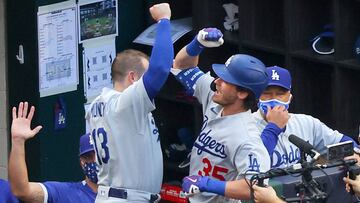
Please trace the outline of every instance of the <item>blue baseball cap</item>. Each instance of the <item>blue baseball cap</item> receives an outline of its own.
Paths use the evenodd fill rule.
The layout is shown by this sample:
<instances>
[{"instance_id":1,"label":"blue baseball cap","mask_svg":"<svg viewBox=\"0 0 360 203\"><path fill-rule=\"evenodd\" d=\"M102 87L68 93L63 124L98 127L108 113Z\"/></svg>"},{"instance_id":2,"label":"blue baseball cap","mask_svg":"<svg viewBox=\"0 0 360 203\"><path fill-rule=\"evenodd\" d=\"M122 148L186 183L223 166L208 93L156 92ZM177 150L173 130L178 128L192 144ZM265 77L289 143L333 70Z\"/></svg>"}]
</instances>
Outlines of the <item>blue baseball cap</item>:
<instances>
[{"instance_id":1,"label":"blue baseball cap","mask_svg":"<svg viewBox=\"0 0 360 203\"><path fill-rule=\"evenodd\" d=\"M360 62L360 36L359 36L356 41L355 43L354 50L356 56L359 62Z\"/></svg>"},{"instance_id":2,"label":"blue baseball cap","mask_svg":"<svg viewBox=\"0 0 360 203\"><path fill-rule=\"evenodd\" d=\"M268 75L269 79L268 87L269 86L273 85L274 86L279 86L284 88L288 90L291 90L291 77L290 72L286 69L282 68L278 66L270 66L272 67L267 67L266 71Z\"/></svg>"},{"instance_id":3,"label":"blue baseball cap","mask_svg":"<svg viewBox=\"0 0 360 203\"><path fill-rule=\"evenodd\" d=\"M266 88L268 81L268 77L266 71L265 65L258 59L252 56L244 54L237 54L232 56L227 60L225 64L213 64L212 67L216 75L225 81L234 85L249 89L253 92L256 98L259 98L262 92Z\"/></svg>"},{"instance_id":4,"label":"blue baseball cap","mask_svg":"<svg viewBox=\"0 0 360 203\"><path fill-rule=\"evenodd\" d=\"M89 133L82 135L80 138L79 156L80 156L88 152L94 151L93 141L91 137L91 135L92 134Z\"/></svg>"}]
</instances>

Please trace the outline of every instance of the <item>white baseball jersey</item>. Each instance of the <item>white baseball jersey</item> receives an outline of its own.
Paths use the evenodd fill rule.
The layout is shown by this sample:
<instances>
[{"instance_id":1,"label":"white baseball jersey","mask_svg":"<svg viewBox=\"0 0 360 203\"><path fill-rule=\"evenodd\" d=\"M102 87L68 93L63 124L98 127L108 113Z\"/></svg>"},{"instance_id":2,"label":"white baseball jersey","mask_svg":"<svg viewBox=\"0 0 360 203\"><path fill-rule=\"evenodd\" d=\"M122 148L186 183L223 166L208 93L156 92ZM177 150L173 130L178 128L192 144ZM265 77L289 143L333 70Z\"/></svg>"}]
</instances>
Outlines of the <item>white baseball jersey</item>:
<instances>
[{"instance_id":1,"label":"white baseball jersey","mask_svg":"<svg viewBox=\"0 0 360 203\"><path fill-rule=\"evenodd\" d=\"M213 79L210 75L204 75L198 79L196 84L195 95L203 106L204 118L203 124L200 135L197 138L192 149L190 167L190 175L196 175L209 176L215 179L229 181L244 178L240 175L249 172L246 174L253 174L259 172L264 172L270 169L270 160L267 151L260 138L260 132L256 126L256 122L250 111L227 116L221 116L222 111L222 107L211 100L214 93L210 90L210 85ZM234 200L218 195L204 192L197 194L190 198L191 203L204 202L240 202L240 200Z\"/></svg>"},{"instance_id":2,"label":"white baseball jersey","mask_svg":"<svg viewBox=\"0 0 360 203\"><path fill-rule=\"evenodd\" d=\"M297 147L288 140L288 136L292 134L297 136L302 139L309 142L320 153L325 153L327 145L338 143L341 139L343 135L337 131L333 130L328 127L318 119L312 117L312 116L301 114L294 114L290 113L290 118L287 123L285 132L282 132L278 137L278 141L274 150L274 152L271 158L271 168L283 168L292 165L296 163L300 160L300 151L298 147ZM257 122L257 126L262 133L267 123L262 116L259 110L253 113L253 114Z\"/></svg>"},{"instance_id":3,"label":"white baseball jersey","mask_svg":"<svg viewBox=\"0 0 360 203\"><path fill-rule=\"evenodd\" d=\"M158 130L155 124L151 111L155 109L154 103L150 100L144 86L142 78L122 92L107 88L103 89L101 95L96 98L92 103L86 117L90 122L90 126L94 140L97 164L99 164L98 185L139 190L154 193L160 193L163 174L163 163Z\"/></svg>"}]
</instances>

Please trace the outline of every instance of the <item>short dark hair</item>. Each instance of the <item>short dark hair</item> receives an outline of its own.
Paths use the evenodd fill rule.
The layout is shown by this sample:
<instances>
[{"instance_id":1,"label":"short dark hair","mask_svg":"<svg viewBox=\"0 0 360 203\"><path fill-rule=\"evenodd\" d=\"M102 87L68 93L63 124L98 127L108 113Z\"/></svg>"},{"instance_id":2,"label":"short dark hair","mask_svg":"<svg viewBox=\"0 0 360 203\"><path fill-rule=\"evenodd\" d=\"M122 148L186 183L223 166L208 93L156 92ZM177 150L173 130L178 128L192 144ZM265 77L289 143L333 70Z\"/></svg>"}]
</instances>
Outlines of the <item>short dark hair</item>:
<instances>
[{"instance_id":1,"label":"short dark hair","mask_svg":"<svg viewBox=\"0 0 360 203\"><path fill-rule=\"evenodd\" d=\"M257 101L255 97L255 95L252 91L248 89L243 87L237 86L237 90L240 91L247 92L248 94L249 95L245 98L244 103L244 107L246 110L253 109L256 105Z\"/></svg>"},{"instance_id":2,"label":"short dark hair","mask_svg":"<svg viewBox=\"0 0 360 203\"><path fill-rule=\"evenodd\" d=\"M143 67L142 59L150 60L149 59L149 57L144 53L143 52L132 49L127 49L117 54L117 55L112 64L111 69L111 76L113 81L122 81L127 74L128 72L133 71L137 73L138 75L142 75L145 71L145 67Z\"/></svg>"}]
</instances>

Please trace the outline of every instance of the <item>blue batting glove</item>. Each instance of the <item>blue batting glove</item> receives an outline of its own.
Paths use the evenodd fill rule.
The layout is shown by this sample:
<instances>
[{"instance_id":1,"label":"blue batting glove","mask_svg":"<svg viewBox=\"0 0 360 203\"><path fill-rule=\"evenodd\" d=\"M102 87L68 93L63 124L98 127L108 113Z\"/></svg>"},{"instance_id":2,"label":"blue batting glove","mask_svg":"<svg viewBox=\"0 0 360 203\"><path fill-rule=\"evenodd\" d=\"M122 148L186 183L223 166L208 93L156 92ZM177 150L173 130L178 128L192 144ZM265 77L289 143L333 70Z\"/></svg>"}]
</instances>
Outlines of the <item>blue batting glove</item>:
<instances>
[{"instance_id":1,"label":"blue batting glove","mask_svg":"<svg viewBox=\"0 0 360 203\"><path fill-rule=\"evenodd\" d=\"M192 195L197 194L204 191L204 187L206 184L209 178L210 177L204 176L193 175L191 176L187 176L183 178L183 180L182 187L187 196L191 196Z\"/></svg>"},{"instance_id":2,"label":"blue batting glove","mask_svg":"<svg viewBox=\"0 0 360 203\"><path fill-rule=\"evenodd\" d=\"M197 36L197 39L201 45L202 44L205 47L217 47L221 46L224 42L223 37L223 35L221 31L215 28L207 28L200 30Z\"/></svg>"},{"instance_id":3,"label":"blue batting glove","mask_svg":"<svg viewBox=\"0 0 360 203\"><path fill-rule=\"evenodd\" d=\"M224 196L226 187L226 181L222 181L213 179L207 176L203 176L193 175L192 176L188 176L184 178L183 177L183 182L182 187L187 196L189 196L202 192L208 192L213 193Z\"/></svg>"},{"instance_id":4,"label":"blue batting glove","mask_svg":"<svg viewBox=\"0 0 360 203\"><path fill-rule=\"evenodd\" d=\"M219 30L215 28L205 28L199 31L199 32L192 41L192 42L187 45L186 48L187 53L191 56L197 56L201 53L205 46L206 47L217 47L221 46L224 42L223 37L223 35L220 30Z\"/></svg>"},{"instance_id":5,"label":"blue batting glove","mask_svg":"<svg viewBox=\"0 0 360 203\"><path fill-rule=\"evenodd\" d=\"M223 35L221 31L216 28L206 28L199 31L199 33L200 37L198 38L200 38L207 41L218 41L221 37L222 39Z\"/></svg>"}]
</instances>

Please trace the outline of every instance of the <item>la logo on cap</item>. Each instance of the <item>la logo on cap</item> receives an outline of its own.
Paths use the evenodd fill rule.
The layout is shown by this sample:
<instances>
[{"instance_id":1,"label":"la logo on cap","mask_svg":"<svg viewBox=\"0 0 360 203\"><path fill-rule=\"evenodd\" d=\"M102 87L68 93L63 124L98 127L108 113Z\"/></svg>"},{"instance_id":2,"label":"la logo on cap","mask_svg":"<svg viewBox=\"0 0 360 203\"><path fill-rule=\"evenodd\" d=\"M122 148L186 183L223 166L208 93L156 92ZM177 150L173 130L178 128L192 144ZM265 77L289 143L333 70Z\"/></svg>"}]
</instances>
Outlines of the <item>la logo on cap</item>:
<instances>
[{"instance_id":1,"label":"la logo on cap","mask_svg":"<svg viewBox=\"0 0 360 203\"><path fill-rule=\"evenodd\" d=\"M94 142L92 137L90 133L89 136L89 143L90 145L94 145Z\"/></svg>"},{"instance_id":2,"label":"la logo on cap","mask_svg":"<svg viewBox=\"0 0 360 203\"><path fill-rule=\"evenodd\" d=\"M276 70L272 70L272 77L271 75L273 81L274 80L279 80L280 79L278 73L277 74Z\"/></svg>"}]
</instances>

